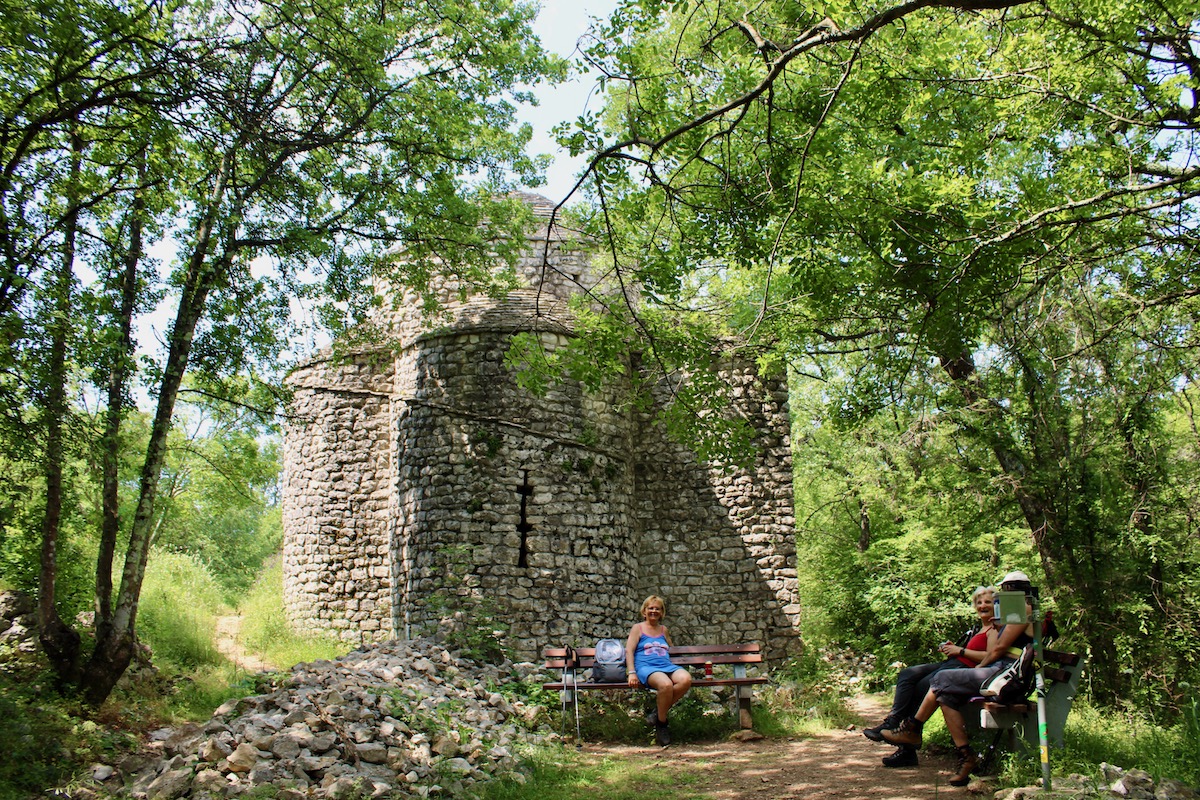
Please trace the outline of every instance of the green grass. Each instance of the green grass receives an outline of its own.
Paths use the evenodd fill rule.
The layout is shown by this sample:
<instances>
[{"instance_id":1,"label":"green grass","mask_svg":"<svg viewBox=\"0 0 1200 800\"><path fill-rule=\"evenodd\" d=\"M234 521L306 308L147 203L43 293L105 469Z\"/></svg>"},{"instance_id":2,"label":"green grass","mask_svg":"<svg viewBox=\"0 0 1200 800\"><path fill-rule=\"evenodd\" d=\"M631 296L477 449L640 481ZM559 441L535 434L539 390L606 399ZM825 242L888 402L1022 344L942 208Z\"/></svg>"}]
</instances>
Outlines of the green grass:
<instances>
[{"instance_id":1,"label":"green grass","mask_svg":"<svg viewBox=\"0 0 1200 800\"><path fill-rule=\"evenodd\" d=\"M713 796L701 789L710 777L702 773L664 768L664 763L655 759L633 760L611 758L593 759L559 746L544 746L525 755L525 775L522 781L506 778L487 783L479 795L482 800L576 800L581 797L600 798L607 800L704 800Z\"/></svg>"},{"instance_id":2,"label":"green grass","mask_svg":"<svg viewBox=\"0 0 1200 800\"><path fill-rule=\"evenodd\" d=\"M287 669L298 663L322 659L333 659L345 654L353 647L329 635L315 634L301 635L292 630L285 615L282 596L282 564L277 556L265 562L263 570L238 608L243 617L241 639L244 646L280 669Z\"/></svg>"},{"instance_id":3,"label":"green grass","mask_svg":"<svg viewBox=\"0 0 1200 800\"><path fill-rule=\"evenodd\" d=\"M154 550L148 563L139 606L137 628L139 640L150 646L157 665L188 669L202 669L220 666L226 661L215 646L216 619L228 610L223 598L221 587L201 561L193 556Z\"/></svg>"},{"instance_id":4,"label":"green grass","mask_svg":"<svg viewBox=\"0 0 1200 800\"><path fill-rule=\"evenodd\" d=\"M202 561L193 556L166 551L153 551L149 561L140 604L137 627L139 639L150 647L157 674L144 677L138 682L123 681L109 704L136 710L137 717L168 722L204 719L225 700L252 693L255 688L246 682L246 676L218 651L215 640L218 617L232 612L224 601L224 590Z\"/></svg>"},{"instance_id":5,"label":"green grass","mask_svg":"<svg viewBox=\"0 0 1200 800\"><path fill-rule=\"evenodd\" d=\"M1155 725L1145 711L1100 709L1076 698L1068 719L1064 738L1065 748L1051 752L1051 764L1055 774L1094 773L1102 761L1128 769L1135 768L1145 770L1156 780L1176 779L1190 786L1200 786L1200 702L1194 699L1179 720L1168 726Z\"/></svg>"},{"instance_id":6,"label":"green grass","mask_svg":"<svg viewBox=\"0 0 1200 800\"><path fill-rule=\"evenodd\" d=\"M18 682L0 679L0 754L0 800L13 800L39 794L43 788L57 783L70 775L71 765L68 749L71 736L72 722L69 715L51 705L46 707L36 702L36 684L21 687Z\"/></svg>"}]
</instances>

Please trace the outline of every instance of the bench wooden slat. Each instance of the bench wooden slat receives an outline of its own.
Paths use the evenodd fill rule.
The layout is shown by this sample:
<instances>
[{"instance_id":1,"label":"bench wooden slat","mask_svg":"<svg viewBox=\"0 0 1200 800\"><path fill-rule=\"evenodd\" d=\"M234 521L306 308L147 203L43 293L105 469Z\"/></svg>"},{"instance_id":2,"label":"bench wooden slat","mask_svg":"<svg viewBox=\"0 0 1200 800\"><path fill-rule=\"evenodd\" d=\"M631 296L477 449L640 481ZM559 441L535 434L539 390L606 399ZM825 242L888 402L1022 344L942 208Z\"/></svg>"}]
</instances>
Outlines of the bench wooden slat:
<instances>
[{"instance_id":1,"label":"bench wooden slat","mask_svg":"<svg viewBox=\"0 0 1200 800\"><path fill-rule=\"evenodd\" d=\"M710 663L714 666L733 667L733 678L699 676L693 675L692 687L736 687L733 699L741 727L748 729L752 723L750 711L751 695L748 686L768 683L767 677L750 677L746 675L746 665L763 663L763 657L759 643L726 645L682 645L668 648L669 657L677 666L696 668ZM561 691L570 702L577 703L577 691L584 690L613 691L629 691L641 688L640 684L631 688L627 682L602 683L578 680L569 684L563 680L543 683L543 689ZM546 660L545 667L568 673L567 659L568 647L546 647L543 651ZM595 647L574 648L577 661L574 668L578 676L594 667Z\"/></svg>"},{"instance_id":2,"label":"bench wooden slat","mask_svg":"<svg viewBox=\"0 0 1200 800\"><path fill-rule=\"evenodd\" d=\"M1044 679L1065 683L1071 680L1072 675L1068 670L1047 666L1042 669Z\"/></svg>"},{"instance_id":3,"label":"bench wooden slat","mask_svg":"<svg viewBox=\"0 0 1200 800\"><path fill-rule=\"evenodd\" d=\"M760 646L756 643L732 645L693 645L673 646L668 649L672 655L712 654L719 653L760 653Z\"/></svg>"},{"instance_id":4,"label":"bench wooden slat","mask_svg":"<svg viewBox=\"0 0 1200 800\"><path fill-rule=\"evenodd\" d=\"M762 654L744 654L721 656L713 654L707 655L703 654L697 655L682 655L671 652L670 657L673 662L680 665L702 665L709 662L715 665L722 664L751 664L762 663L763 659Z\"/></svg>"},{"instance_id":5,"label":"bench wooden slat","mask_svg":"<svg viewBox=\"0 0 1200 800\"><path fill-rule=\"evenodd\" d=\"M672 647L668 649L669 657L678 665L702 665L710 661L713 665L726 664L755 664L764 662L759 645L754 643L737 645L692 645ZM544 651L546 668L561 669L566 667L566 648L548 647ZM594 647L576 648L580 669L590 668L594 662Z\"/></svg>"},{"instance_id":6,"label":"bench wooden slat","mask_svg":"<svg viewBox=\"0 0 1200 800\"><path fill-rule=\"evenodd\" d=\"M1065 667L1073 667L1077 665L1081 658L1080 654L1051 650L1043 650L1043 660L1047 663L1055 663Z\"/></svg>"},{"instance_id":7,"label":"bench wooden slat","mask_svg":"<svg viewBox=\"0 0 1200 800\"><path fill-rule=\"evenodd\" d=\"M572 685L560 682L543 684L543 689L560 691L569 689L592 690L630 690L629 684L620 682L604 683L582 682ZM758 684L764 684L768 682L767 677L725 678L693 678L692 687L735 686Z\"/></svg>"},{"instance_id":8,"label":"bench wooden slat","mask_svg":"<svg viewBox=\"0 0 1200 800\"><path fill-rule=\"evenodd\" d=\"M668 648L668 652L672 655L689 656L714 655L728 654L732 656L740 654L751 655L761 655L761 648L757 643L734 645L695 645L673 646ZM545 658L565 658L567 647L546 647L543 652ZM581 657L594 657L595 647L580 647L575 649L577 654Z\"/></svg>"},{"instance_id":9,"label":"bench wooden slat","mask_svg":"<svg viewBox=\"0 0 1200 800\"><path fill-rule=\"evenodd\" d=\"M762 663L763 659L760 654L743 654L724 656L700 654L702 655L681 656L672 652L670 656L672 662L680 666L700 666L710 662L714 665L733 665L756 664ZM546 668L559 669L564 669L566 665L565 657L549 658L545 663ZM590 669L594 664L594 657L580 655L577 669Z\"/></svg>"}]
</instances>

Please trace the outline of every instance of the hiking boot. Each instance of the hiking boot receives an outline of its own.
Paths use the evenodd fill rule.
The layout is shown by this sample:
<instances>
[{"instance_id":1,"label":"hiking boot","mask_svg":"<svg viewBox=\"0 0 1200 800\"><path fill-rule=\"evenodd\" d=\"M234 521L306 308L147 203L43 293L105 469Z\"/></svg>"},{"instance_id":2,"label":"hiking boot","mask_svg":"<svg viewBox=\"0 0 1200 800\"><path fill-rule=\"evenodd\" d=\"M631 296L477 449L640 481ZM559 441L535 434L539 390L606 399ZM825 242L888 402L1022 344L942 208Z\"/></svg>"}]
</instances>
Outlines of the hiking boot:
<instances>
[{"instance_id":1,"label":"hiking boot","mask_svg":"<svg viewBox=\"0 0 1200 800\"><path fill-rule=\"evenodd\" d=\"M894 753L882 759L883 767L894 768L914 767L918 766L918 757L916 748L908 745L902 745L896 748Z\"/></svg>"},{"instance_id":2,"label":"hiking boot","mask_svg":"<svg viewBox=\"0 0 1200 800\"><path fill-rule=\"evenodd\" d=\"M978 756L969 745L964 745L958 748L959 764L958 772L953 778L949 780L949 784L957 787L966 786L969 782L971 774L978 765Z\"/></svg>"},{"instance_id":3,"label":"hiking boot","mask_svg":"<svg viewBox=\"0 0 1200 800\"><path fill-rule=\"evenodd\" d=\"M656 723L656 741L659 746L667 746L671 744L671 738L668 725L667 723Z\"/></svg>"},{"instance_id":4,"label":"hiking boot","mask_svg":"<svg viewBox=\"0 0 1200 800\"><path fill-rule=\"evenodd\" d=\"M876 742L883 742L884 738L881 731L895 729L897 725L896 721L893 717L889 716L877 726L862 729L863 735L870 740Z\"/></svg>"},{"instance_id":5,"label":"hiking boot","mask_svg":"<svg viewBox=\"0 0 1200 800\"><path fill-rule=\"evenodd\" d=\"M902 721L897 729L881 731L882 738L891 743L898 745L910 745L914 747L920 747L922 743L922 733L923 723L912 717L908 717Z\"/></svg>"},{"instance_id":6,"label":"hiking boot","mask_svg":"<svg viewBox=\"0 0 1200 800\"><path fill-rule=\"evenodd\" d=\"M657 708L653 708L645 714L645 721L647 725L653 727L658 724Z\"/></svg>"}]
</instances>

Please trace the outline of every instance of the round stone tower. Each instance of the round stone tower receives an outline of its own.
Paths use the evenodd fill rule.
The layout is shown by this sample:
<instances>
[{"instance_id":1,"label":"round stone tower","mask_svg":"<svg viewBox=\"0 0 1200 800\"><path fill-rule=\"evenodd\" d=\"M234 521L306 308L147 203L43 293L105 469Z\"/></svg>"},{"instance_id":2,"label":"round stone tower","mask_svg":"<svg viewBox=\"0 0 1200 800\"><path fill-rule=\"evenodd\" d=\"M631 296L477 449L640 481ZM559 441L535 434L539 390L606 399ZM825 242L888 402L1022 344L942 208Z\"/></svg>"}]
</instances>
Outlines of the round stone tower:
<instances>
[{"instance_id":1,"label":"round stone tower","mask_svg":"<svg viewBox=\"0 0 1200 800\"><path fill-rule=\"evenodd\" d=\"M519 657L534 658L549 643L589 644L602 636L624 636L646 593L666 595L674 637L679 640L758 640L775 656L790 652L799 641L786 389L780 381L763 381L749 367L731 367L727 376L761 433L759 463L733 472L697 463L690 453L665 438L649 413L635 412L619 385L594 393L569 380L538 396L523 389L503 360L515 333L535 333L547 349L562 345L573 335L566 300L577 291L603 289L586 251L547 226L551 207L544 197L524 196L542 222L517 270L525 285L501 298L477 296L448 304L448 315L433 326L399 304L390 340L337 359L325 353L300 366L289 379L295 393L284 445L284 600L294 626L336 631L346 641L416 635L438 623L447 596L484 604L508 625L505 642Z\"/></svg>"}]
</instances>

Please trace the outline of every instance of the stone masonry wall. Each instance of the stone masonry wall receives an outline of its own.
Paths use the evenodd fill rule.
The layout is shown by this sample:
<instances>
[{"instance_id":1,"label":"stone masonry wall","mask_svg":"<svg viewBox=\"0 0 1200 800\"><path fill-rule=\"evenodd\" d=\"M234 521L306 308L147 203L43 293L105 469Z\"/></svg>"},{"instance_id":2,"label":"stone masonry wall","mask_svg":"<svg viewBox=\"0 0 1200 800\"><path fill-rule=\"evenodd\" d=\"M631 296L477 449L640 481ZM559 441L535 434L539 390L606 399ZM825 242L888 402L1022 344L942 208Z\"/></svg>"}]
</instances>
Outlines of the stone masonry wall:
<instances>
[{"instance_id":1,"label":"stone masonry wall","mask_svg":"<svg viewBox=\"0 0 1200 800\"><path fill-rule=\"evenodd\" d=\"M639 595L662 594L668 601L667 622L675 642L761 642L769 659L791 654L799 644L799 604L796 578L789 431L785 386L781 380L762 381L749 366L726 371L739 411L757 427L759 455L751 467L726 470L698 463L687 449L669 439L649 415L641 421L637 471Z\"/></svg>"},{"instance_id":2,"label":"stone masonry wall","mask_svg":"<svg viewBox=\"0 0 1200 800\"><path fill-rule=\"evenodd\" d=\"M614 412L614 397L588 397L579 386L558 386L541 398L521 390L502 362L511 337L506 333L475 332L425 338L414 353L415 393L399 423L398 487L402 496L393 560L398 564L400 594L409 630L415 634L432 623L423 600L441 588L446 571L444 547L461 545L478 595L501 600L510 629L509 644L532 658L548 643L575 633L568 621L586 620L586 636L611 635L613 626L627 625L634 569L629 542L631 483L628 421Z\"/></svg>"},{"instance_id":3,"label":"stone masonry wall","mask_svg":"<svg viewBox=\"0 0 1200 800\"><path fill-rule=\"evenodd\" d=\"M392 368L390 352L384 350L358 353L342 366L328 360L315 360L293 373L289 381L295 393L284 435L282 495L284 537L283 556L285 609L293 626L301 630L316 629L332 631L348 642L379 638L382 631L390 635L391 582L388 561L388 528L391 487Z\"/></svg>"},{"instance_id":4,"label":"stone masonry wall","mask_svg":"<svg viewBox=\"0 0 1200 800\"><path fill-rule=\"evenodd\" d=\"M318 357L292 374L295 419L286 428L284 455L285 603L294 626L334 631L347 641L421 635L435 622L437 597L453 590L494 605L509 630L507 642L520 658L536 659L545 646L625 636L646 594L661 594L668 600L668 623L677 642L760 641L771 658L788 654L799 643L787 395L782 381L761 381L749 366L728 369L737 411L757 426L761 455L752 466L727 472L702 463L665 436L651 415L630 411L622 386L592 394L568 380L538 398L520 388L503 361L514 333L533 332L552 350L572 336L565 300L582 290L603 292L604 277L584 252L556 231L545 259L543 226L516 270L528 286L500 299L474 295L462 300L447 286L445 313L435 320L422 319L408 302L386 311L376 328L387 333L376 351L357 353L345 364ZM548 217L548 200L531 198L535 213Z\"/></svg>"}]
</instances>

